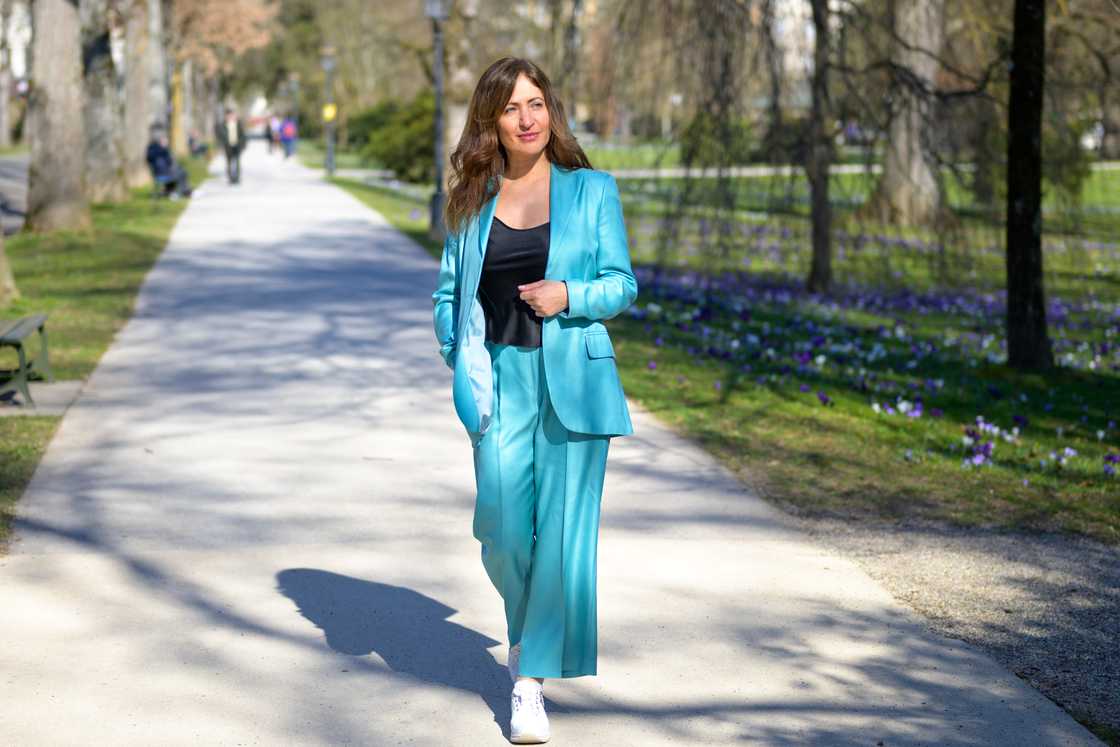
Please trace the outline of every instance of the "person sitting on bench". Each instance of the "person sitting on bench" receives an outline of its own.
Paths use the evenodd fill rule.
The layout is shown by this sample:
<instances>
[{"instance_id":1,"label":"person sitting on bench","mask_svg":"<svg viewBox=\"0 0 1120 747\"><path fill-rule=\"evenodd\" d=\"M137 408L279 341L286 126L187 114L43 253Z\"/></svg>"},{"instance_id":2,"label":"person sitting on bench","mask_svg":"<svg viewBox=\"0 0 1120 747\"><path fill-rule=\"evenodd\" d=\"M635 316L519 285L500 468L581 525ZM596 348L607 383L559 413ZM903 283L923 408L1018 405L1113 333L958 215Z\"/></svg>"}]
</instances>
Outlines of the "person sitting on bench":
<instances>
[{"instance_id":1,"label":"person sitting on bench","mask_svg":"<svg viewBox=\"0 0 1120 747\"><path fill-rule=\"evenodd\" d=\"M189 183L189 178L185 170L173 157L168 147L168 139L166 133L160 128L153 128L152 137L147 149L146 158L156 183L162 185L165 194L174 194L185 197L190 196L192 190Z\"/></svg>"}]
</instances>

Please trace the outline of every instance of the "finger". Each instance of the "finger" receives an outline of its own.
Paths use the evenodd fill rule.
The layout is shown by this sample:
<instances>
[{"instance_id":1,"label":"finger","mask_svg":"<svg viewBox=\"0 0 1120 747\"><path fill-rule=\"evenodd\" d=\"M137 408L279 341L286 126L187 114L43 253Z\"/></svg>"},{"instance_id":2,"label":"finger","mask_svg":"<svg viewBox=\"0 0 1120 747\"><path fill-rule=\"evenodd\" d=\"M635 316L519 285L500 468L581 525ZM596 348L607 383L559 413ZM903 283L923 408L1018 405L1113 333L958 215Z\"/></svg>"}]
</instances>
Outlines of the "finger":
<instances>
[{"instance_id":1,"label":"finger","mask_svg":"<svg viewBox=\"0 0 1120 747\"><path fill-rule=\"evenodd\" d=\"M534 290L540 287L545 281L543 280L539 280L531 283L520 285L519 284L518 289L522 291L529 290Z\"/></svg>"}]
</instances>

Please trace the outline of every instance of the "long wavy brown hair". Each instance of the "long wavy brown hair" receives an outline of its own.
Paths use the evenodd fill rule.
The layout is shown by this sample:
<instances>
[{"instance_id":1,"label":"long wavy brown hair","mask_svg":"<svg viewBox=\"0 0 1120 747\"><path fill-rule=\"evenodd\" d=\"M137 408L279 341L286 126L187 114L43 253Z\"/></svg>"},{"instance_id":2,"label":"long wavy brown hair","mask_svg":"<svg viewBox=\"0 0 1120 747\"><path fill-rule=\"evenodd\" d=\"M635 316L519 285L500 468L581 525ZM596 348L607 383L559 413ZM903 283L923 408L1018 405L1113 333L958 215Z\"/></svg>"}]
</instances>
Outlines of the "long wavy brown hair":
<instances>
[{"instance_id":1,"label":"long wavy brown hair","mask_svg":"<svg viewBox=\"0 0 1120 747\"><path fill-rule=\"evenodd\" d=\"M471 96L466 124L457 146L450 156L451 169L445 222L451 232L459 231L465 222L479 213L482 207L498 190L498 177L504 173L508 164L508 156L498 134L498 119L508 103L519 76L523 74L542 91L550 119L550 135L544 151L549 161L565 168L591 168L590 162L568 126L564 110L546 74L532 61L523 58L505 57L493 63L481 76Z\"/></svg>"}]
</instances>

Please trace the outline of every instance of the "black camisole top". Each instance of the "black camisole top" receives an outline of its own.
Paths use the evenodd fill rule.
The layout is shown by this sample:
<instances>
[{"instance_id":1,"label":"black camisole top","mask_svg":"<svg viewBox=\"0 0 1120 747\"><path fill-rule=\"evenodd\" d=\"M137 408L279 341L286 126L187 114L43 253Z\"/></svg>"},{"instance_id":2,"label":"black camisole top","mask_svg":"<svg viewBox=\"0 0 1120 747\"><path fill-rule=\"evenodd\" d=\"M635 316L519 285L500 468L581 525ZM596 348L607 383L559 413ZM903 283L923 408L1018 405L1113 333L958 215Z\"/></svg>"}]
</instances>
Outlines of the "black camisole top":
<instances>
[{"instance_id":1,"label":"black camisole top","mask_svg":"<svg viewBox=\"0 0 1120 747\"><path fill-rule=\"evenodd\" d=\"M543 279L548 259L550 222L524 229L510 228L495 216L492 223L479 284L479 299L486 318L486 341L493 343L529 347L541 347L542 320L520 296L517 286Z\"/></svg>"}]
</instances>

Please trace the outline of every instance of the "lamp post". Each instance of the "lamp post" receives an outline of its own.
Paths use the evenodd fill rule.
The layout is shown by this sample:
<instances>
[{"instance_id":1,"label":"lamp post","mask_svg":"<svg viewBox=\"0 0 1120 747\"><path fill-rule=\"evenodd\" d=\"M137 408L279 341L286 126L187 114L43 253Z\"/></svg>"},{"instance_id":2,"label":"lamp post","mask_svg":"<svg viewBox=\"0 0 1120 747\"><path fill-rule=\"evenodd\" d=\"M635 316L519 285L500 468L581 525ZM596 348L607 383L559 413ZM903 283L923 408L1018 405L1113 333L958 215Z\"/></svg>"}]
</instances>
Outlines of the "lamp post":
<instances>
[{"instance_id":1,"label":"lamp post","mask_svg":"<svg viewBox=\"0 0 1120 747\"><path fill-rule=\"evenodd\" d=\"M424 0L426 16L433 22L434 58L433 72L435 95L434 128L435 190L431 198L429 235L433 238L440 241L444 240L443 209L445 198L443 190L443 147L444 143L443 108L443 42L442 23L447 19L447 9L445 0Z\"/></svg>"},{"instance_id":2,"label":"lamp post","mask_svg":"<svg viewBox=\"0 0 1120 747\"><path fill-rule=\"evenodd\" d=\"M325 125L326 143L326 169L328 176L333 176L335 169L335 122L337 111L333 97L333 72L335 68L335 55L334 48L328 45L322 48L321 64L325 74L325 102L322 113Z\"/></svg>"}]
</instances>

